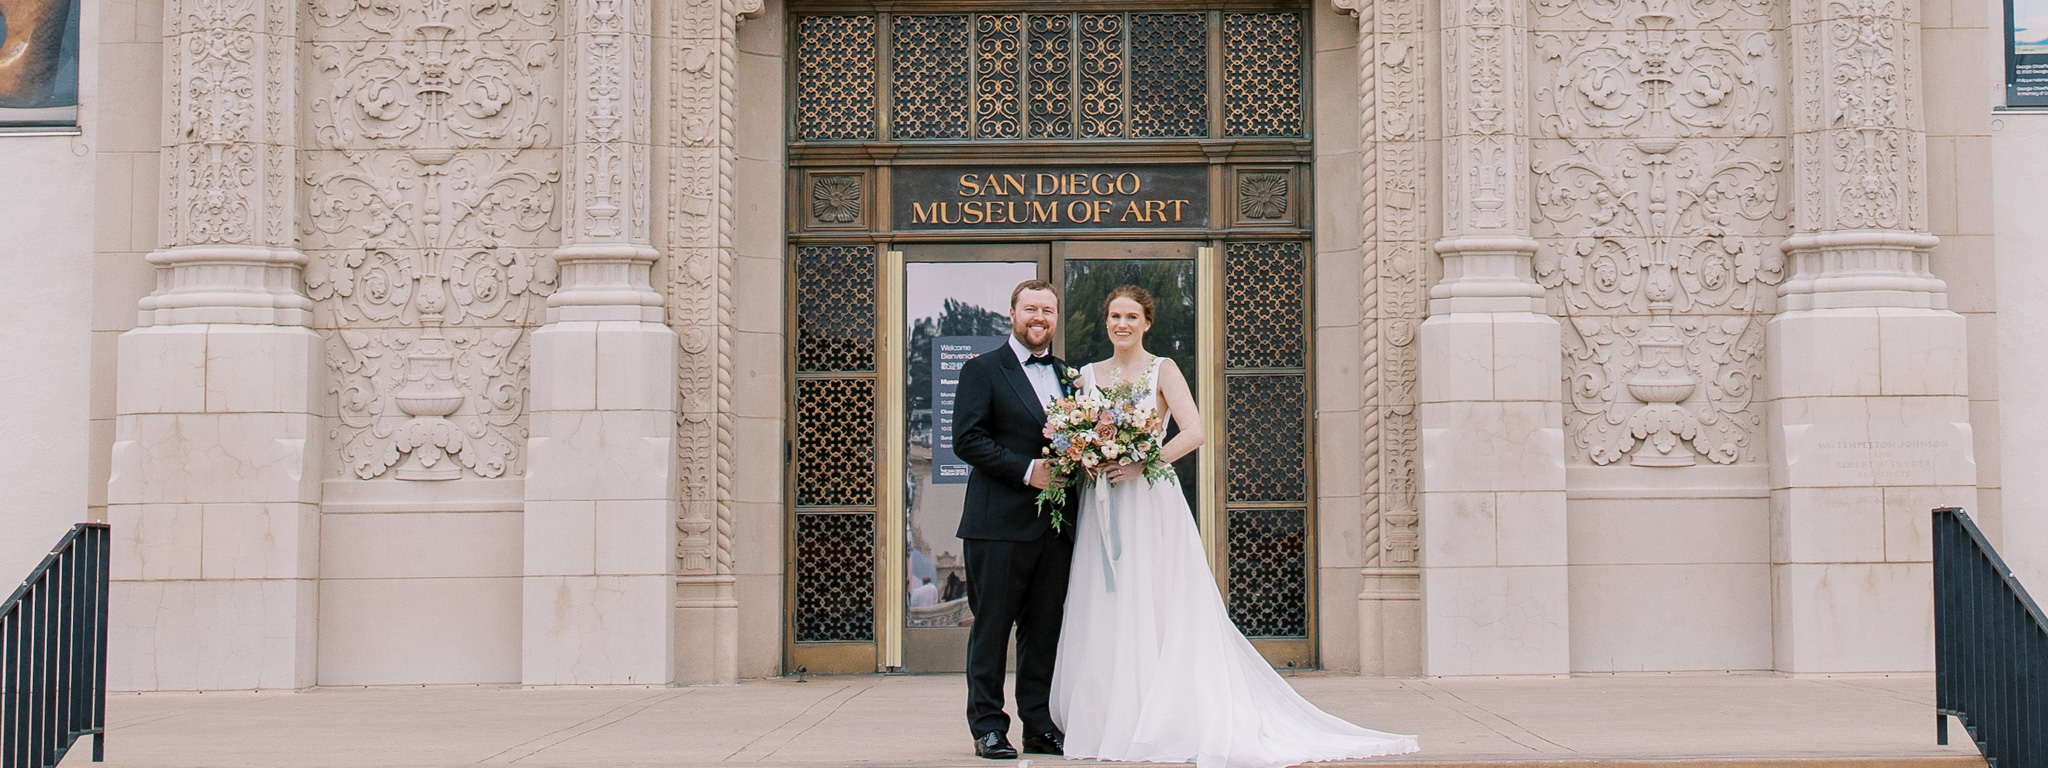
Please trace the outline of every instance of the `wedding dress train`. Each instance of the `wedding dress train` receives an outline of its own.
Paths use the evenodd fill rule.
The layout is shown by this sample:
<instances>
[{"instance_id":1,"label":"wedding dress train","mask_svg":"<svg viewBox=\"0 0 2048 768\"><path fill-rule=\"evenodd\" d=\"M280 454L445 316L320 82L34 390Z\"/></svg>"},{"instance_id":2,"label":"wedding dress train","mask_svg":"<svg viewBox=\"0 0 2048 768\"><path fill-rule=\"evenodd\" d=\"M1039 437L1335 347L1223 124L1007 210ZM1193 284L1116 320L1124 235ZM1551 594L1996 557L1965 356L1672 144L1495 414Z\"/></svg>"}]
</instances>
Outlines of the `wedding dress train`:
<instances>
[{"instance_id":1,"label":"wedding dress train","mask_svg":"<svg viewBox=\"0 0 2048 768\"><path fill-rule=\"evenodd\" d=\"M1065 733L1065 756L1125 761L1192 762L1203 768L1274 768L1306 762L1361 758L1418 751L1417 737L1368 730L1323 712L1297 694L1257 652L1230 619L1206 560L1198 531L1177 479L1150 483L1138 478L1099 489L1083 487L1075 550L1051 690L1051 716ZM1157 372L1164 359L1156 357L1145 378L1156 402ZM1094 391L1092 366L1082 374L1083 387Z\"/></svg>"}]
</instances>

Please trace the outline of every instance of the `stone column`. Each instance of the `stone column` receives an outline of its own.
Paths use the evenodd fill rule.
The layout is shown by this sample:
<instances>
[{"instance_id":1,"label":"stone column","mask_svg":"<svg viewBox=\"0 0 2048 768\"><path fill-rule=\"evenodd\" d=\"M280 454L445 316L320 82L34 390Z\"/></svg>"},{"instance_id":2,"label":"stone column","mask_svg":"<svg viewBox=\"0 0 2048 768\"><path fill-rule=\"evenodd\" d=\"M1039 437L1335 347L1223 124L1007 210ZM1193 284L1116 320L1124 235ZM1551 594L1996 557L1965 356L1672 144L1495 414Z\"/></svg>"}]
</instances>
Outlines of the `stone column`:
<instances>
[{"instance_id":1,"label":"stone column","mask_svg":"<svg viewBox=\"0 0 2048 768\"><path fill-rule=\"evenodd\" d=\"M554 253L562 283L549 300L547 323L532 336L530 465L526 479L522 678L526 684L665 684L674 680L675 533L672 493L675 461L676 337L662 321L662 297L651 287L651 272L659 254L651 245L651 25L646 3L629 0L576 0L570 4L564 112L569 141L565 154L566 203L562 247Z\"/></svg>"},{"instance_id":2,"label":"stone column","mask_svg":"<svg viewBox=\"0 0 2048 768\"><path fill-rule=\"evenodd\" d=\"M1357 18L1358 140L1361 264L1360 301L1361 447L1361 589L1358 598L1360 671L1365 675L1410 676L1422 673L1417 474L1419 444L1415 376L1418 360L1416 329L1425 307L1422 283L1430 247L1424 219L1430 149L1426 130L1427 8L1421 0L1334 0L1337 8Z\"/></svg>"},{"instance_id":3,"label":"stone column","mask_svg":"<svg viewBox=\"0 0 2048 768\"><path fill-rule=\"evenodd\" d=\"M280 0L176 0L165 7L166 86L162 247L147 257L157 268L157 288L140 303L137 327L118 339L117 416L107 503L114 536L110 687L121 689L297 688L314 683L319 486L325 406L321 345L312 329L293 221L296 204L296 8Z\"/></svg>"},{"instance_id":4,"label":"stone column","mask_svg":"<svg viewBox=\"0 0 2048 768\"><path fill-rule=\"evenodd\" d=\"M680 385L677 496L679 507L675 556L679 562L675 617L677 682L693 684L732 684L738 677L739 606L733 560L732 279L735 251L735 137L737 30L745 17L762 11L761 0L670 1L657 40L659 86L668 112L655 128L666 181L662 227L669 258L668 315L680 341L675 374Z\"/></svg>"},{"instance_id":5,"label":"stone column","mask_svg":"<svg viewBox=\"0 0 2048 768\"><path fill-rule=\"evenodd\" d=\"M1896 0L1797 0L1792 7L1796 163L1799 187L1793 236L1782 245L1793 271L1780 289L1780 313L1768 324L1766 394L1770 401L1775 664L1782 671L1802 673L1921 670L1932 668L1930 508L1974 503L1975 475L1967 401L1964 317L1946 310L1945 285L1929 272L1929 253L1938 241L1926 232L1924 131L1919 102L1917 4Z\"/></svg>"},{"instance_id":6,"label":"stone column","mask_svg":"<svg viewBox=\"0 0 2048 768\"><path fill-rule=\"evenodd\" d=\"M1509 0L1446 0L1442 6L1444 160L1445 178L1443 236L1434 247L1442 259L1443 277L1430 291L1429 318L1420 326L1419 414L1422 448L1421 496L1422 586L1424 622L1423 674L1561 674L1569 670L1563 442L1560 372L1560 325L1546 313L1542 290L1533 276L1528 187L1526 4Z\"/></svg>"}]
</instances>

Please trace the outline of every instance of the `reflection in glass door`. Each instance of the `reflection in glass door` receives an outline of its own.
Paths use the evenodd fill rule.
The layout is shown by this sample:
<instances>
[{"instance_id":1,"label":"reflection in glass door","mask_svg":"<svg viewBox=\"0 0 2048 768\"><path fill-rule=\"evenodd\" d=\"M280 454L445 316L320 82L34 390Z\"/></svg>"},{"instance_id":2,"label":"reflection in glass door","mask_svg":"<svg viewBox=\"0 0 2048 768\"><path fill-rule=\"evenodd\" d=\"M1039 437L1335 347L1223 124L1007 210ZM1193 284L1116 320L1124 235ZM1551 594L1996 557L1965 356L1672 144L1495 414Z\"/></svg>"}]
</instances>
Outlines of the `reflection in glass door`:
<instances>
[{"instance_id":1,"label":"reflection in glass door","mask_svg":"<svg viewBox=\"0 0 2048 768\"><path fill-rule=\"evenodd\" d=\"M1190 242L1076 242L1061 244L1053 265L1060 278L1055 285L1063 285L1062 358L1076 366L1109 359L1112 349L1102 325L1105 298L1112 289L1126 284L1142 287L1154 298L1155 318L1145 340L1147 351L1175 362L1199 401L1202 395L1196 258L1199 244ZM1198 467L1200 450L1181 459L1175 466L1190 508L1199 520L1201 488ZM1182 425L1169 424L1169 441Z\"/></svg>"},{"instance_id":2,"label":"reflection in glass door","mask_svg":"<svg viewBox=\"0 0 2048 768\"><path fill-rule=\"evenodd\" d=\"M952 452L952 409L959 367L969 359L1005 344L1010 332L1008 310L1011 291L1019 283L1043 275L1045 246L905 247L903 294L905 444L903 513L903 627L902 668L915 672L964 671L967 628L974 619L967 604L962 542L954 535L963 511L969 467Z\"/></svg>"}]
</instances>

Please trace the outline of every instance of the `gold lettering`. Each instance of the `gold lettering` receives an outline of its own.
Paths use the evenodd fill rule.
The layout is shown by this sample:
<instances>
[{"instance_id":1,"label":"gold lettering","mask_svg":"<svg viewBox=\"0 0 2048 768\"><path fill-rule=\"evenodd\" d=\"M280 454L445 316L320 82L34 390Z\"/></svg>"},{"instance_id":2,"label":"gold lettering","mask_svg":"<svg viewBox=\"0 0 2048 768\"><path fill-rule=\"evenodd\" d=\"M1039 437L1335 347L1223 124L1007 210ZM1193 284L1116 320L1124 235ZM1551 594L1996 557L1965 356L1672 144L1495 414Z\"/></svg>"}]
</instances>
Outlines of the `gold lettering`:
<instances>
[{"instance_id":1,"label":"gold lettering","mask_svg":"<svg viewBox=\"0 0 2048 768\"><path fill-rule=\"evenodd\" d=\"M937 202L926 204L917 203L913 202L913 224L925 224L936 223L939 209L946 204Z\"/></svg>"},{"instance_id":2,"label":"gold lettering","mask_svg":"<svg viewBox=\"0 0 2048 768\"><path fill-rule=\"evenodd\" d=\"M1054 174L1040 173L1036 175L1036 194L1042 196L1054 195L1059 193L1059 176Z\"/></svg>"},{"instance_id":3,"label":"gold lettering","mask_svg":"<svg viewBox=\"0 0 2048 768\"><path fill-rule=\"evenodd\" d=\"M959 208L949 203L937 203L939 210L939 223L950 225L956 225L962 222L957 214ZM952 218L947 218L950 213Z\"/></svg>"},{"instance_id":4,"label":"gold lettering","mask_svg":"<svg viewBox=\"0 0 2048 768\"><path fill-rule=\"evenodd\" d=\"M1090 179L1089 191L1098 196L1107 196L1116 194L1115 176L1105 173L1096 173ZM1109 180L1106 189L1103 182Z\"/></svg>"},{"instance_id":5,"label":"gold lettering","mask_svg":"<svg viewBox=\"0 0 2048 768\"><path fill-rule=\"evenodd\" d=\"M1147 221L1165 222L1167 219L1165 210L1167 203L1161 200L1147 200L1145 203L1145 215Z\"/></svg>"},{"instance_id":6,"label":"gold lettering","mask_svg":"<svg viewBox=\"0 0 2048 768\"><path fill-rule=\"evenodd\" d=\"M986 214L984 208L985 204L980 201L972 201L961 204L962 212L961 223L968 224L980 224L986 220Z\"/></svg>"},{"instance_id":7,"label":"gold lettering","mask_svg":"<svg viewBox=\"0 0 2048 768\"><path fill-rule=\"evenodd\" d=\"M1002 201L985 203L987 217L985 222L993 224L1008 223L1010 222L999 215L1004 212L1006 203ZM1007 205L1014 205L1012 202Z\"/></svg>"},{"instance_id":8,"label":"gold lettering","mask_svg":"<svg viewBox=\"0 0 2048 768\"><path fill-rule=\"evenodd\" d=\"M1117 175L1116 180L1117 193L1128 196L1135 196L1142 190L1142 184L1140 178L1134 173L1127 172ZM1126 179L1130 181L1128 190L1124 189Z\"/></svg>"},{"instance_id":9,"label":"gold lettering","mask_svg":"<svg viewBox=\"0 0 2048 768\"><path fill-rule=\"evenodd\" d=\"M1140 209L1138 201L1130 201L1122 215L1119 219L1119 223L1130 222L1135 215L1139 223L1147 223L1150 221Z\"/></svg>"},{"instance_id":10,"label":"gold lettering","mask_svg":"<svg viewBox=\"0 0 2048 768\"><path fill-rule=\"evenodd\" d=\"M1093 207L1094 211L1091 221L1103 221L1114 209L1114 202L1110 200L1095 200Z\"/></svg>"},{"instance_id":11,"label":"gold lettering","mask_svg":"<svg viewBox=\"0 0 2048 768\"><path fill-rule=\"evenodd\" d=\"M1009 183L1010 190L1007 194L1022 195L1026 194L1026 187L1024 182L1025 174L1009 174L1004 177Z\"/></svg>"},{"instance_id":12,"label":"gold lettering","mask_svg":"<svg viewBox=\"0 0 2048 768\"><path fill-rule=\"evenodd\" d=\"M1092 209L1087 200L1073 200L1068 203L1068 217L1071 222L1079 224L1084 224L1093 222Z\"/></svg>"},{"instance_id":13,"label":"gold lettering","mask_svg":"<svg viewBox=\"0 0 2048 768\"><path fill-rule=\"evenodd\" d=\"M1031 220L1035 222L1058 223L1059 206L1057 202L1044 203L1034 200L1028 202L1031 212ZM1046 175L1041 174L1041 179Z\"/></svg>"},{"instance_id":14,"label":"gold lettering","mask_svg":"<svg viewBox=\"0 0 2048 768\"><path fill-rule=\"evenodd\" d=\"M959 197L973 197L981 194L981 186L978 174L962 174L959 180Z\"/></svg>"},{"instance_id":15,"label":"gold lettering","mask_svg":"<svg viewBox=\"0 0 2048 768\"><path fill-rule=\"evenodd\" d=\"M1191 201L1181 199L1166 201L1173 206L1173 222L1182 222L1182 207Z\"/></svg>"},{"instance_id":16,"label":"gold lettering","mask_svg":"<svg viewBox=\"0 0 2048 768\"><path fill-rule=\"evenodd\" d=\"M1087 187L1087 175L1080 173L1072 173L1067 176L1067 184L1065 190L1060 194L1067 195L1077 195L1084 194Z\"/></svg>"}]
</instances>

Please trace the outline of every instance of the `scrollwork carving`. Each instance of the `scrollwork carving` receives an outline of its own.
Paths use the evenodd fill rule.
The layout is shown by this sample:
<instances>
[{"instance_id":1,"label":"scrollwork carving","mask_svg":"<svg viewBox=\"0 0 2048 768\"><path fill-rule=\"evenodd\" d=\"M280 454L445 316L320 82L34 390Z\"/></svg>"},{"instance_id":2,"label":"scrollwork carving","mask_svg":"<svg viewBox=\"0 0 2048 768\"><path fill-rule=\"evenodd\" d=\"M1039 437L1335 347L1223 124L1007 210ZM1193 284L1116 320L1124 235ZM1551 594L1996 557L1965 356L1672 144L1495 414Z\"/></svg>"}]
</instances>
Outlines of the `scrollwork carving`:
<instances>
[{"instance_id":1,"label":"scrollwork carving","mask_svg":"<svg viewBox=\"0 0 2048 768\"><path fill-rule=\"evenodd\" d=\"M303 235L310 256L305 282L327 345L338 415L331 433L343 477L430 480L517 475L525 442L527 330L538 322L558 279L549 253L558 242L559 153L552 149L553 4L525 0L407 4L370 0L348 5L317 3L310 8L315 25L337 41L309 43L312 151L308 152ZM539 39L506 39L505 31L524 31Z\"/></svg>"},{"instance_id":2,"label":"scrollwork carving","mask_svg":"<svg viewBox=\"0 0 2048 768\"><path fill-rule=\"evenodd\" d=\"M1723 20L1745 23L1768 8L1740 0L1616 0L1571 6L1538 3L1541 15L1579 14L1609 29L1535 34L1541 72L1534 98L1539 138L1532 167L1537 234L1545 243L1533 266L1566 318L1564 359L1568 394L1567 429L1582 458L1600 466L1627 459L1637 466L1691 466L1699 459L1725 464L1758 460L1760 416L1752 406L1762 369L1763 326L1774 309L1775 286L1785 278L1785 260L1777 245L1787 229L1790 201L1782 192L1789 153L1772 65L1781 47L1775 32L1708 29Z\"/></svg>"}]
</instances>

